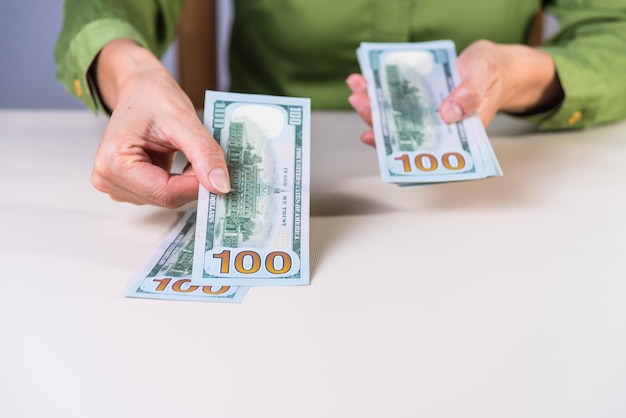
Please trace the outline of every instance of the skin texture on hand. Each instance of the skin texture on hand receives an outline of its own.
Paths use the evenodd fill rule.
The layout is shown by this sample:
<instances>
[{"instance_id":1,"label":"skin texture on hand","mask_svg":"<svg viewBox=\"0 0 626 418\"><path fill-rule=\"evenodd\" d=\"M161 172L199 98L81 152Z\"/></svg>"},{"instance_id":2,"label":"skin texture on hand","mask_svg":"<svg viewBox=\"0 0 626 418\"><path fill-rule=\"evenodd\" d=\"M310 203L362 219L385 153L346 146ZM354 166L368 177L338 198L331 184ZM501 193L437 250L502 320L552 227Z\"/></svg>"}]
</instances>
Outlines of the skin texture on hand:
<instances>
[{"instance_id":1,"label":"skin texture on hand","mask_svg":"<svg viewBox=\"0 0 626 418\"><path fill-rule=\"evenodd\" d=\"M502 111L517 114L531 114L554 108L563 100L564 94L552 58L545 52L523 45L503 45L482 40L471 43L459 56L456 66L462 81L443 101L439 110L443 120L449 123L454 123L476 112L486 128L497 112ZM358 74L351 74L346 81L352 92L347 100L367 124L372 125L370 102L367 93L367 87L364 78ZM362 134L361 140L368 145L375 145L373 131L369 130Z\"/></svg>"},{"instance_id":2,"label":"skin texture on hand","mask_svg":"<svg viewBox=\"0 0 626 418\"><path fill-rule=\"evenodd\" d=\"M168 72L153 54L130 40L119 39L107 45L101 52L97 61L96 74L101 95L106 105L113 111L96 154L92 176L92 183L97 189L110 195L112 199L137 204L149 204L171 208L175 208L197 199L199 183L216 194L230 191L230 183L223 152L200 121L191 102ZM191 164L182 174L170 173L174 156L177 151L182 151Z\"/></svg>"}]
</instances>

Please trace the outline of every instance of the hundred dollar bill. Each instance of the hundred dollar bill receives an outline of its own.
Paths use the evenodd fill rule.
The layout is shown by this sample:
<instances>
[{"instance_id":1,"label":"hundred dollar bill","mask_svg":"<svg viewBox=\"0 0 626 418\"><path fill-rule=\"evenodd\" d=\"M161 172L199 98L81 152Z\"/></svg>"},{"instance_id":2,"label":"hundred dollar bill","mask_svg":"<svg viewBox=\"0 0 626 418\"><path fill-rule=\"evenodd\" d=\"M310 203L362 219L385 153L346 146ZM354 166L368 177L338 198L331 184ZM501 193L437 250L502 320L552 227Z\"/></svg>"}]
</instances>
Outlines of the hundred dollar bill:
<instances>
[{"instance_id":1,"label":"hundred dollar bill","mask_svg":"<svg viewBox=\"0 0 626 418\"><path fill-rule=\"evenodd\" d=\"M161 245L142 273L137 276L125 293L125 297L195 301L220 302L240 302L247 291L247 287L221 286L215 286L192 283L191 275L195 234L196 210L192 209L185 214Z\"/></svg>"},{"instance_id":2,"label":"hundred dollar bill","mask_svg":"<svg viewBox=\"0 0 626 418\"><path fill-rule=\"evenodd\" d=\"M466 180L503 175L480 119L475 114L457 123L447 124L439 117L439 108L443 100L460 81L456 68L456 50L452 41L435 41L420 43L362 43L357 51L360 66L367 83L372 110L372 119L381 176L385 182L407 185Z\"/></svg>"},{"instance_id":3,"label":"hundred dollar bill","mask_svg":"<svg viewBox=\"0 0 626 418\"><path fill-rule=\"evenodd\" d=\"M231 193L217 196L200 186L198 201L197 228L194 255L193 274L194 280L209 284L242 286L265 285L300 285L309 283L309 261L310 129L310 99L206 91L204 123L224 150L231 181Z\"/></svg>"}]
</instances>

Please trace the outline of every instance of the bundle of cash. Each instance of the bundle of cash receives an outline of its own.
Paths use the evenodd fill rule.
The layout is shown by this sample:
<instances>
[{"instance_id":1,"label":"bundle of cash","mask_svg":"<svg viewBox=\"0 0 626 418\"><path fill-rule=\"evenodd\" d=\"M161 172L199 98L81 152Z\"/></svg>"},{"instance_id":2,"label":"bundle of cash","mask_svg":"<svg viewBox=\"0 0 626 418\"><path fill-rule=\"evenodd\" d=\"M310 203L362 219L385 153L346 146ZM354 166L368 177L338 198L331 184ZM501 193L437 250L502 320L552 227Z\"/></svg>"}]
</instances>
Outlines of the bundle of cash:
<instances>
[{"instance_id":1,"label":"bundle of cash","mask_svg":"<svg viewBox=\"0 0 626 418\"><path fill-rule=\"evenodd\" d=\"M372 120L381 176L384 181L405 186L476 179L503 175L486 133L478 116L472 115L457 123L447 124L439 117L439 108L443 100L460 81L456 68L456 51L453 41L435 41L420 43L362 43L357 51L358 60L368 88L372 111Z\"/></svg>"},{"instance_id":2,"label":"bundle of cash","mask_svg":"<svg viewBox=\"0 0 626 418\"><path fill-rule=\"evenodd\" d=\"M272 286L303 285L309 283L310 121L310 99L207 91L205 98L204 124L224 150L231 182L231 192L217 196L200 185L197 208L187 213L161 246L147 267L134 281L125 294L129 297L227 302L240 302L250 286Z\"/></svg>"}]
</instances>

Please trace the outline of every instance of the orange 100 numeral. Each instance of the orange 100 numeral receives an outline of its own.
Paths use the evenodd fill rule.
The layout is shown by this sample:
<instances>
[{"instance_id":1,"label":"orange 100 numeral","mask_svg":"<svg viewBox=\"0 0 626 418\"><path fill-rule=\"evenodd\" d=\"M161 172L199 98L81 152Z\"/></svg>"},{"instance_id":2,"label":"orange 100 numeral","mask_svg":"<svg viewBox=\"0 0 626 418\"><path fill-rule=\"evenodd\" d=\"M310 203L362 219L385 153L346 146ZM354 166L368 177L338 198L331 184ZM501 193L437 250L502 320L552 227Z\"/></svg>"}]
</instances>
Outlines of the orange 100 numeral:
<instances>
[{"instance_id":1,"label":"orange 100 numeral","mask_svg":"<svg viewBox=\"0 0 626 418\"><path fill-rule=\"evenodd\" d=\"M255 273L261 269L262 259L261 255L255 251L245 250L237 253L234 259L234 268L238 273L245 274L251 274ZM264 264L267 271L272 274L286 274L291 268L292 264L292 260L290 255L284 252L276 251L268 254L265 258ZM213 254L213 258L221 260L220 274L229 274L231 266L231 250L225 250L220 253ZM275 262L279 258L282 263L282 268L276 268Z\"/></svg>"},{"instance_id":2,"label":"orange 100 numeral","mask_svg":"<svg viewBox=\"0 0 626 418\"><path fill-rule=\"evenodd\" d=\"M230 288L230 286L222 286L218 289L214 291L211 286L199 286L197 285L183 286L191 282L191 279L180 279L172 284L171 289L178 293L190 293L195 292L199 289L201 289L202 293L209 295L218 295L226 293ZM165 278L163 279L153 279L154 282L159 283L155 290L161 292L165 291L172 280L171 278Z\"/></svg>"},{"instance_id":3,"label":"orange 100 numeral","mask_svg":"<svg viewBox=\"0 0 626 418\"><path fill-rule=\"evenodd\" d=\"M400 156L393 159L402 162L404 172L409 172L413 171L413 167L419 171L426 172L436 171L440 167L440 163L435 155L428 153L420 153L411 161L408 154L403 154ZM451 171L455 171L462 170L466 164L465 159L462 154L455 152L451 152L441 155L441 165ZM413 161L414 165L411 164Z\"/></svg>"}]
</instances>

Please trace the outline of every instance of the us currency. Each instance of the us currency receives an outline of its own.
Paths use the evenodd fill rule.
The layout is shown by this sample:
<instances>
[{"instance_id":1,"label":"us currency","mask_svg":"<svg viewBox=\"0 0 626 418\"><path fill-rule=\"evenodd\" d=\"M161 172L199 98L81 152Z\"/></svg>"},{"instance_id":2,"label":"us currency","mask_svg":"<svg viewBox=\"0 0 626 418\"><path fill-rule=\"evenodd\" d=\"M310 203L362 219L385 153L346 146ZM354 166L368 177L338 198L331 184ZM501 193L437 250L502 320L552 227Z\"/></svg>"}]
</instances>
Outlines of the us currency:
<instances>
[{"instance_id":1,"label":"us currency","mask_svg":"<svg viewBox=\"0 0 626 418\"><path fill-rule=\"evenodd\" d=\"M192 209L187 212L162 243L157 251L142 273L137 276L127 290L124 296L128 297L193 301L220 302L241 302L247 290L247 287L221 286L215 286L193 283L191 275L195 234L196 210Z\"/></svg>"},{"instance_id":2,"label":"us currency","mask_svg":"<svg viewBox=\"0 0 626 418\"><path fill-rule=\"evenodd\" d=\"M357 51L360 66L367 83L371 103L373 127L381 176L384 181L406 186L430 183L469 180L503 175L482 123L476 114L452 124L445 123L439 116L439 108L443 100L460 81L456 68L456 50L452 41L436 41L422 43L362 43Z\"/></svg>"},{"instance_id":3,"label":"us currency","mask_svg":"<svg viewBox=\"0 0 626 418\"><path fill-rule=\"evenodd\" d=\"M310 137L310 99L206 91L204 123L223 149L227 161L231 183L231 193L216 196L201 186L199 192L196 237L194 251L193 276L195 282L217 285L246 286L274 286L309 284L309 255Z\"/></svg>"}]
</instances>

